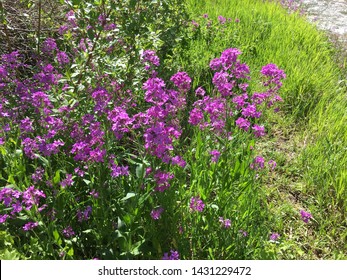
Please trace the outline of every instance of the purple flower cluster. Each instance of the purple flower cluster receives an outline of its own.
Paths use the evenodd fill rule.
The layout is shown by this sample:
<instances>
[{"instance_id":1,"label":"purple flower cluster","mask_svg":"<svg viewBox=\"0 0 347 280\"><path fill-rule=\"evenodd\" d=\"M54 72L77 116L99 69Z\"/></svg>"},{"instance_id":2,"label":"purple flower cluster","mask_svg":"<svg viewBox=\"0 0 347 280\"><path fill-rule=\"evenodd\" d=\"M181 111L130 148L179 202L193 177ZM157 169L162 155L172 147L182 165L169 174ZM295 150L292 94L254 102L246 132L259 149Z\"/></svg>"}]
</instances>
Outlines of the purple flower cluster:
<instances>
[{"instance_id":1,"label":"purple flower cluster","mask_svg":"<svg viewBox=\"0 0 347 280\"><path fill-rule=\"evenodd\" d=\"M218 22L219 20L220 24L225 24L226 20L227 19L222 16L220 14L218 17Z\"/></svg>"},{"instance_id":2,"label":"purple flower cluster","mask_svg":"<svg viewBox=\"0 0 347 280\"><path fill-rule=\"evenodd\" d=\"M91 206L87 206L84 211L78 210L77 212L77 216L78 222L82 223L81 222L89 220L90 216L92 212L92 208Z\"/></svg>"},{"instance_id":3,"label":"purple flower cluster","mask_svg":"<svg viewBox=\"0 0 347 280\"><path fill-rule=\"evenodd\" d=\"M231 226L231 220L229 219L224 219L223 217L219 217L219 221L224 228L230 228Z\"/></svg>"},{"instance_id":4,"label":"purple flower cluster","mask_svg":"<svg viewBox=\"0 0 347 280\"><path fill-rule=\"evenodd\" d=\"M252 164L251 162L251 166L250 164L251 169L259 170L260 169L264 169L265 165L264 166L265 162L264 158L260 156L256 156L253 162Z\"/></svg>"},{"instance_id":5,"label":"purple flower cluster","mask_svg":"<svg viewBox=\"0 0 347 280\"><path fill-rule=\"evenodd\" d=\"M266 77L269 79L268 81L264 82L264 86L267 86L271 84L274 84L281 88L282 85L281 80L287 77L286 76L284 72L284 71L278 68L277 65L273 64L270 64L263 66L260 72Z\"/></svg>"},{"instance_id":6,"label":"purple flower cluster","mask_svg":"<svg viewBox=\"0 0 347 280\"><path fill-rule=\"evenodd\" d=\"M178 72L170 78L170 82L171 80L177 88L182 92L188 92L191 86L191 79L186 72Z\"/></svg>"},{"instance_id":7,"label":"purple flower cluster","mask_svg":"<svg viewBox=\"0 0 347 280\"><path fill-rule=\"evenodd\" d=\"M192 197L190 201L190 208L192 211L196 211L201 212L204 210L205 205L202 200L201 200L199 196L195 197Z\"/></svg>"},{"instance_id":8,"label":"purple flower cluster","mask_svg":"<svg viewBox=\"0 0 347 280\"><path fill-rule=\"evenodd\" d=\"M312 218L312 214L303 210L300 210L301 219L306 223L308 223Z\"/></svg>"},{"instance_id":9,"label":"purple flower cluster","mask_svg":"<svg viewBox=\"0 0 347 280\"><path fill-rule=\"evenodd\" d=\"M159 208L153 209L150 214L150 216L153 218L151 219L157 220L159 219L161 215L164 210L164 208L160 207Z\"/></svg>"},{"instance_id":10,"label":"purple flower cluster","mask_svg":"<svg viewBox=\"0 0 347 280\"><path fill-rule=\"evenodd\" d=\"M276 233L278 232L273 232L272 234L271 232L270 239L272 241L276 241L280 238L280 234Z\"/></svg>"},{"instance_id":11,"label":"purple flower cluster","mask_svg":"<svg viewBox=\"0 0 347 280\"><path fill-rule=\"evenodd\" d=\"M193 125L198 125L202 129L207 129L218 134L221 134L226 131L224 129L228 118L228 114L230 117L232 114L229 108L225 99L216 97L217 98L212 98L207 96L200 100L199 100L194 103L194 107L190 113L188 122Z\"/></svg>"},{"instance_id":12,"label":"purple flower cluster","mask_svg":"<svg viewBox=\"0 0 347 280\"><path fill-rule=\"evenodd\" d=\"M40 204L41 199L47 198L43 191L37 189L33 186L29 186L24 192L17 191L10 188L4 188L0 190L0 202L3 202L4 206L11 209L10 216L6 214L1 217L4 222L8 217L15 218L15 215L20 213L23 209L27 210L31 210L35 205L35 211L41 212L43 210L48 206L45 204Z\"/></svg>"},{"instance_id":13,"label":"purple flower cluster","mask_svg":"<svg viewBox=\"0 0 347 280\"><path fill-rule=\"evenodd\" d=\"M43 42L42 51L43 53L47 55L51 55L53 52L57 50L57 45L54 39L52 38L48 38Z\"/></svg>"},{"instance_id":14,"label":"purple flower cluster","mask_svg":"<svg viewBox=\"0 0 347 280\"><path fill-rule=\"evenodd\" d=\"M66 178L60 183L61 187L63 187L63 188L68 186L72 186L73 183L72 174L66 174Z\"/></svg>"},{"instance_id":15,"label":"purple flower cluster","mask_svg":"<svg viewBox=\"0 0 347 280\"><path fill-rule=\"evenodd\" d=\"M38 222L29 222L27 223L23 226L23 230L26 231L32 230L33 229L38 226Z\"/></svg>"},{"instance_id":16,"label":"purple flower cluster","mask_svg":"<svg viewBox=\"0 0 347 280\"><path fill-rule=\"evenodd\" d=\"M106 155L106 151L103 147L104 143L104 138L105 132L102 130L100 122L96 122L94 116L87 114L84 115L80 124L75 123L73 126L74 130L70 134L71 138L76 142L72 146L70 153L75 155L74 158L75 161L90 162L103 162Z\"/></svg>"},{"instance_id":17,"label":"purple flower cluster","mask_svg":"<svg viewBox=\"0 0 347 280\"><path fill-rule=\"evenodd\" d=\"M212 81L220 96L206 96L205 91L201 88L196 89L196 97L203 97L194 103L189 116L189 123L202 129L208 129L218 134L223 134L228 135L226 129L228 120L234 116L238 116L235 121L235 126L244 131L248 132L251 128L255 137L259 138L266 135L263 125L253 124L255 119L259 119L263 113L259 109L262 103L267 102L267 106L271 107L274 103L283 100L276 94L281 85L281 79L285 78L284 72L275 65L271 64L264 66L261 71L262 75L268 80L262 84L271 87L264 93L255 93L251 97L248 92L248 84L246 81L250 79L249 75L250 71L247 65L240 62L238 58L241 53L238 49L231 48L223 51L220 57L211 60L210 67L214 74ZM229 96L232 96L231 103L229 101Z\"/></svg>"},{"instance_id":18,"label":"purple flower cluster","mask_svg":"<svg viewBox=\"0 0 347 280\"><path fill-rule=\"evenodd\" d=\"M180 258L178 251L172 250L170 250L170 253L165 252L162 258L162 260L179 260Z\"/></svg>"},{"instance_id":19,"label":"purple flower cluster","mask_svg":"<svg viewBox=\"0 0 347 280\"><path fill-rule=\"evenodd\" d=\"M217 162L221 154L218 150L213 150L209 153L212 155L211 161L213 162Z\"/></svg>"},{"instance_id":20,"label":"purple flower cluster","mask_svg":"<svg viewBox=\"0 0 347 280\"><path fill-rule=\"evenodd\" d=\"M170 187L169 179L170 180L174 178L174 175L168 172L158 171L157 171L154 176L156 183L155 191L163 192Z\"/></svg>"},{"instance_id":21,"label":"purple flower cluster","mask_svg":"<svg viewBox=\"0 0 347 280\"><path fill-rule=\"evenodd\" d=\"M127 166L120 166L116 164L114 160L115 156L113 155L111 155L109 163L110 163L111 175L112 177L127 176L129 175L129 167Z\"/></svg>"},{"instance_id":22,"label":"purple flower cluster","mask_svg":"<svg viewBox=\"0 0 347 280\"><path fill-rule=\"evenodd\" d=\"M133 119L129 117L129 116L124 108L120 107L115 107L112 111L108 113L108 118L112 125L112 130L116 138L119 140L122 138L125 133L129 132L130 129L133 123Z\"/></svg>"},{"instance_id":23,"label":"purple flower cluster","mask_svg":"<svg viewBox=\"0 0 347 280\"><path fill-rule=\"evenodd\" d=\"M251 124L249 120L245 119L246 118L239 117L235 122L236 126L245 131L248 131Z\"/></svg>"},{"instance_id":24,"label":"purple flower cluster","mask_svg":"<svg viewBox=\"0 0 347 280\"><path fill-rule=\"evenodd\" d=\"M30 210L33 205L38 206L41 198L46 198L46 196L43 191L37 189L36 190L34 186L30 186L29 188L22 193L22 203L24 203L26 210ZM40 208L39 209L40 211Z\"/></svg>"},{"instance_id":25,"label":"purple flower cluster","mask_svg":"<svg viewBox=\"0 0 347 280\"><path fill-rule=\"evenodd\" d=\"M70 239L71 238L74 236L75 236L75 232L73 230L71 226L67 226L69 227L64 228L62 232L65 237L66 238Z\"/></svg>"},{"instance_id":26,"label":"purple flower cluster","mask_svg":"<svg viewBox=\"0 0 347 280\"><path fill-rule=\"evenodd\" d=\"M30 186L22 192L7 187L0 189L0 201L9 212L0 214L0 223L4 223L13 218L23 211L42 212L51 202L51 196L55 198L60 191L63 195L78 190L79 194L75 197L78 204L74 217L80 223L91 219L94 208L88 205L99 197L99 190L89 181L96 166L106 166L105 171L107 177L114 182L119 176L128 176L133 180L131 171L136 169L131 164L141 159L150 160L148 164L154 169L146 172L144 185L149 182L153 189L153 205L161 205L159 200L176 180L173 171L167 171L170 165L185 167L186 163L182 156L176 153L185 131L181 127L183 117L192 105L185 100L192 90L192 80L188 73L181 71L174 74L167 83L152 69L161 65L159 58L154 50L145 50L141 56L141 63L153 73L138 71L149 77L138 89L129 90L127 83L118 83L107 73L97 74L92 82L86 81L84 90L76 89L69 79L61 79L64 70L73 59L73 55L60 51L55 40L50 37L44 41L41 50L45 56L43 61L39 61L31 77L23 79L18 77L17 72L26 66L18 52L2 56L0 68L0 116L7 125L0 128L0 145L6 144L9 135L18 129L20 134L19 141L27 161L34 162L54 161L58 158L70 163L64 170L65 177L58 183L51 167L38 167L31 176L32 182L37 185ZM212 82L215 89L207 93L202 87L198 87L192 96L194 103L189 113L189 123L203 130L231 138L231 130L235 125L244 132L252 131L255 137L265 136L265 128L257 124L262 114L260 104L267 102L268 107L281 99L276 93L286 75L276 65L270 64L262 68L261 72L265 79L264 85L270 88L264 93L255 93L250 97L247 81L250 73L248 66L240 62L241 51L233 47L222 52L221 56L210 61L210 67L213 72ZM67 15L68 24L60 28L61 35L72 31L72 36L78 38L79 42L72 51L76 53L93 49L94 45L89 39L76 36L78 31L75 11L70 11ZM98 19L99 23L108 34L112 34L116 26L102 13ZM190 199L189 206L192 211L203 212L205 205L199 195ZM75 230L83 225L73 226L59 226L62 235L68 239L76 235ZM56 206L47 210L47 218L59 222L61 209ZM152 219L159 220L165 209L161 206L152 208L150 215ZM264 168L264 159L257 156L251 166L255 170ZM210 153L212 162L218 162L221 155L220 150L212 149ZM179 253L171 249L170 253L165 253L163 259L179 259ZM38 222L29 222L22 227L26 232L38 226ZM231 228L231 221L221 217L219 221L224 228ZM88 65L92 71L100 69L91 61ZM218 20L222 25L226 24L226 19L219 15ZM127 46L119 40L119 46L125 50ZM89 25L88 32L95 32L95 27ZM276 162L268 162L269 167L276 167ZM123 149L133 149L124 155ZM45 186L44 192L35 186ZM312 218L305 215L306 220ZM159 162L159 166L153 165Z\"/></svg>"},{"instance_id":27,"label":"purple flower cluster","mask_svg":"<svg viewBox=\"0 0 347 280\"><path fill-rule=\"evenodd\" d=\"M34 173L32 175L32 179L34 183L37 183L43 179L43 176L45 171L42 167L38 167Z\"/></svg>"},{"instance_id":28,"label":"purple flower cluster","mask_svg":"<svg viewBox=\"0 0 347 280\"><path fill-rule=\"evenodd\" d=\"M155 51L153 50L146 50L142 53L141 58L141 60L144 65L145 63L145 69L148 70L156 66L158 67L160 65L160 61L158 56L157 56Z\"/></svg>"}]
</instances>

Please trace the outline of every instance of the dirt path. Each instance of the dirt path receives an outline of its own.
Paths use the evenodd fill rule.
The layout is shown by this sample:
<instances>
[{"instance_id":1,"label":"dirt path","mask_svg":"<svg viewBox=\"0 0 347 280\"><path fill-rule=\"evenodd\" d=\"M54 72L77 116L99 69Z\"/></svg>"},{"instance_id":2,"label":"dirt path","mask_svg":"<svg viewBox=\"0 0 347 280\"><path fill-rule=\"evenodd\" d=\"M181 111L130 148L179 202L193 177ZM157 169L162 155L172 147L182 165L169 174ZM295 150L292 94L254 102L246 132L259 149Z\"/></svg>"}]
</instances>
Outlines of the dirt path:
<instances>
[{"instance_id":1,"label":"dirt path","mask_svg":"<svg viewBox=\"0 0 347 280\"><path fill-rule=\"evenodd\" d=\"M302 0L303 4L304 4L306 13L309 20L313 22L316 22L319 28L331 32L344 46L347 50L347 0Z\"/></svg>"}]
</instances>

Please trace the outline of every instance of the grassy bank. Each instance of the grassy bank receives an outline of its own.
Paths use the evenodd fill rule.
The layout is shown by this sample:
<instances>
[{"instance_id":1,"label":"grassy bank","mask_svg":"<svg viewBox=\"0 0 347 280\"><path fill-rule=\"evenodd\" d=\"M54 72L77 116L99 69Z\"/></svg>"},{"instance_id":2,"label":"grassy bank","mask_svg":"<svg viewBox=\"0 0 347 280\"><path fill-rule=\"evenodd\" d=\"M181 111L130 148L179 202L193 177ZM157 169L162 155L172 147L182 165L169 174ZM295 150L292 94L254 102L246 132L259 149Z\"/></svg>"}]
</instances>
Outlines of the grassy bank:
<instances>
[{"instance_id":1,"label":"grassy bank","mask_svg":"<svg viewBox=\"0 0 347 280\"><path fill-rule=\"evenodd\" d=\"M276 136L269 139L261 148L263 153L274 156L280 166L278 172L269 177L263 186L268 192L268 202L274 217L278 232L283 233L283 239L278 252L278 258L346 258L346 207L347 203L346 184L346 142L346 85L343 74L334 61L335 50L328 42L326 35L307 22L297 14L290 14L274 3L264 3L264 1L247 0L243 1L188 1L188 9L200 26L201 31L190 43L190 48L183 61L189 61L188 65L195 65L192 70L204 76L207 71L203 66L217 51L229 47L238 47L243 53L241 57L251 65L251 69L259 69L264 63L275 63L285 70L287 75L282 92L284 103L281 117L272 117L270 123ZM217 38L212 39L204 34L206 20L201 16L206 13L209 19L215 21L221 15L232 20ZM311 210L316 220L310 228L302 227L295 216L296 211L303 208ZM257 84L252 84L253 88L257 89ZM258 75L254 70L253 75Z\"/></svg>"}]
</instances>

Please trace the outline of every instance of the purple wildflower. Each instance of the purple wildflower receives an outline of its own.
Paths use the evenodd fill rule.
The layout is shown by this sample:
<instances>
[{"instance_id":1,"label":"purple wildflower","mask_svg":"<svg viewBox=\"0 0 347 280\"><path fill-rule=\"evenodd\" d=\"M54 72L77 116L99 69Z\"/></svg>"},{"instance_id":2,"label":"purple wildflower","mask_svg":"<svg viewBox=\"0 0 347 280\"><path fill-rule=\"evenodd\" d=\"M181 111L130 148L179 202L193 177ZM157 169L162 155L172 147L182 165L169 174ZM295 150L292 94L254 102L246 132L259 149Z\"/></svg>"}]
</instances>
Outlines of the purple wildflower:
<instances>
[{"instance_id":1,"label":"purple wildflower","mask_svg":"<svg viewBox=\"0 0 347 280\"><path fill-rule=\"evenodd\" d=\"M18 199L15 204L12 204L12 208L13 208L11 212L12 215L16 213L20 213L21 212L23 208L21 203Z\"/></svg>"},{"instance_id":2,"label":"purple wildflower","mask_svg":"<svg viewBox=\"0 0 347 280\"><path fill-rule=\"evenodd\" d=\"M219 221L222 225L224 228L230 228L231 226L231 220L229 219L224 219L222 216L221 218L220 216Z\"/></svg>"},{"instance_id":3,"label":"purple wildflower","mask_svg":"<svg viewBox=\"0 0 347 280\"><path fill-rule=\"evenodd\" d=\"M68 31L69 27L65 25L61 25L63 26L60 26L58 32L60 35L64 35Z\"/></svg>"},{"instance_id":4,"label":"purple wildflower","mask_svg":"<svg viewBox=\"0 0 347 280\"><path fill-rule=\"evenodd\" d=\"M20 128L22 132L33 132L34 130L33 125L33 121L28 117L24 118L24 119L20 121Z\"/></svg>"},{"instance_id":5,"label":"purple wildflower","mask_svg":"<svg viewBox=\"0 0 347 280\"><path fill-rule=\"evenodd\" d=\"M239 49L235 48L230 48L223 51L220 58L222 65L223 63L224 69L230 69L237 61L238 56L242 53Z\"/></svg>"},{"instance_id":6,"label":"purple wildflower","mask_svg":"<svg viewBox=\"0 0 347 280\"><path fill-rule=\"evenodd\" d=\"M38 222L30 222L26 223L23 227L23 230L26 231L32 230L34 228L38 226Z\"/></svg>"},{"instance_id":7,"label":"purple wildflower","mask_svg":"<svg viewBox=\"0 0 347 280\"><path fill-rule=\"evenodd\" d=\"M246 99L247 101L248 97L247 93L244 94L236 96L232 99L232 102L236 105L236 109L240 110L243 107L247 104Z\"/></svg>"},{"instance_id":8,"label":"purple wildflower","mask_svg":"<svg viewBox=\"0 0 347 280\"><path fill-rule=\"evenodd\" d=\"M259 118L260 117L262 113L258 111L257 110L256 105L254 104L248 104L248 106L243 108L242 111L242 115L245 117Z\"/></svg>"},{"instance_id":9,"label":"purple wildflower","mask_svg":"<svg viewBox=\"0 0 347 280\"><path fill-rule=\"evenodd\" d=\"M112 177L127 176L129 175L129 167L127 166L119 166L113 163L111 163L111 171L112 169L111 175Z\"/></svg>"},{"instance_id":10,"label":"purple wildflower","mask_svg":"<svg viewBox=\"0 0 347 280\"><path fill-rule=\"evenodd\" d=\"M212 150L211 152L210 150L210 154L212 155L211 161L213 162L217 162L221 154L218 150Z\"/></svg>"},{"instance_id":11,"label":"purple wildflower","mask_svg":"<svg viewBox=\"0 0 347 280\"><path fill-rule=\"evenodd\" d=\"M86 221L90 218L90 214L92 213L92 208L91 206L87 206L85 210L83 212L80 210L77 211L77 217L79 222Z\"/></svg>"},{"instance_id":12,"label":"purple wildflower","mask_svg":"<svg viewBox=\"0 0 347 280\"><path fill-rule=\"evenodd\" d=\"M142 53L141 57L142 63L146 64L150 66L155 65L153 66L158 66L160 65L160 61L158 56L157 56L155 51L153 50L146 50Z\"/></svg>"},{"instance_id":13,"label":"purple wildflower","mask_svg":"<svg viewBox=\"0 0 347 280\"><path fill-rule=\"evenodd\" d=\"M46 107L53 107L49 99L48 95L43 92L36 92L32 94L32 103L35 107L40 108L43 106Z\"/></svg>"},{"instance_id":14,"label":"purple wildflower","mask_svg":"<svg viewBox=\"0 0 347 280\"><path fill-rule=\"evenodd\" d=\"M216 71L220 70L221 66L222 66L222 62L220 58L214 58L216 59L212 59L210 62L210 66L211 70Z\"/></svg>"},{"instance_id":15,"label":"purple wildflower","mask_svg":"<svg viewBox=\"0 0 347 280\"><path fill-rule=\"evenodd\" d=\"M308 223L312 217L311 213L307 212L303 210L300 210L300 214L302 219L305 223Z\"/></svg>"},{"instance_id":16,"label":"purple wildflower","mask_svg":"<svg viewBox=\"0 0 347 280\"><path fill-rule=\"evenodd\" d=\"M194 211L202 212L205 206L205 205L202 200L201 200L199 196L195 197L192 197L190 201L190 209Z\"/></svg>"},{"instance_id":17,"label":"purple wildflower","mask_svg":"<svg viewBox=\"0 0 347 280\"><path fill-rule=\"evenodd\" d=\"M60 65L64 65L69 63L70 61L69 57L68 56L65 52L61 51L57 53L57 60Z\"/></svg>"},{"instance_id":18,"label":"purple wildflower","mask_svg":"<svg viewBox=\"0 0 347 280\"><path fill-rule=\"evenodd\" d=\"M257 156L254 160L252 164L250 165L251 169L256 169L254 170L263 169L264 167L264 165L265 161L263 157L259 156Z\"/></svg>"},{"instance_id":19,"label":"purple wildflower","mask_svg":"<svg viewBox=\"0 0 347 280\"><path fill-rule=\"evenodd\" d=\"M61 187L66 188L64 187L71 186L73 183L72 174L66 174L66 178L60 183Z\"/></svg>"},{"instance_id":20,"label":"purple wildflower","mask_svg":"<svg viewBox=\"0 0 347 280\"><path fill-rule=\"evenodd\" d=\"M248 131L250 126L250 122L248 120L241 117L240 117L236 120L235 124L236 122L237 127L246 131Z\"/></svg>"},{"instance_id":21,"label":"purple wildflower","mask_svg":"<svg viewBox=\"0 0 347 280\"><path fill-rule=\"evenodd\" d=\"M143 88L145 91L145 98L144 98L146 102L152 103L160 106L164 104L169 98L165 90L165 83L162 79L158 78L150 78L143 84Z\"/></svg>"},{"instance_id":22,"label":"purple wildflower","mask_svg":"<svg viewBox=\"0 0 347 280\"><path fill-rule=\"evenodd\" d=\"M265 131L264 126L254 125L252 128L254 132L255 137L258 138L266 135Z\"/></svg>"},{"instance_id":23,"label":"purple wildflower","mask_svg":"<svg viewBox=\"0 0 347 280\"><path fill-rule=\"evenodd\" d=\"M5 215L0 215L0 224L5 223L7 219L8 217L9 219L9 215L7 214L3 214Z\"/></svg>"},{"instance_id":24,"label":"purple wildflower","mask_svg":"<svg viewBox=\"0 0 347 280\"><path fill-rule=\"evenodd\" d=\"M83 177L85 175L85 171L81 169L78 167L74 169L74 171L78 176Z\"/></svg>"},{"instance_id":25,"label":"purple wildflower","mask_svg":"<svg viewBox=\"0 0 347 280\"><path fill-rule=\"evenodd\" d=\"M268 165L270 169L270 170L274 170L275 169L277 165L276 161L272 160L270 160L269 162L268 160Z\"/></svg>"},{"instance_id":26,"label":"purple wildflower","mask_svg":"<svg viewBox=\"0 0 347 280\"><path fill-rule=\"evenodd\" d=\"M272 241L276 241L280 238L280 234L276 233L278 232L273 232L270 236L270 240Z\"/></svg>"},{"instance_id":27,"label":"purple wildflower","mask_svg":"<svg viewBox=\"0 0 347 280\"><path fill-rule=\"evenodd\" d=\"M73 230L71 226L66 227L65 230L64 228L62 232L63 234L66 238L70 238L74 236L75 234L75 232Z\"/></svg>"},{"instance_id":28,"label":"purple wildflower","mask_svg":"<svg viewBox=\"0 0 347 280\"><path fill-rule=\"evenodd\" d=\"M200 96L203 97L204 96L206 92L205 91L202 87L198 87L195 92L196 96Z\"/></svg>"},{"instance_id":29,"label":"purple wildflower","mask_svg":"<svg viewBox=\"0 0 347 280\"><path fill-rule=\"evenodd\" d=\"M198 125L204 118L203 112L199 109L198 108L194 108L190 113L189 119L188 122L193 125Z\"/></svg>"},{"instance_id":30,"label":"purple wildflower","mask_svg":"<svg viewBox=\"0 0 347 280\"><path fill-rule=\"evenodd\" d=\"M220 23L221 24L225 24L226 20L226 18L224 18L224 17L220 15L219 17L218 15L218 20Z\"/></svg>"},{"instance_id":31,"label":"purple wildflower","mask_svg":"<svg viewBox=\"0 0 347 280\"><path fill-rule=\"evenodd\" d=\"M262 84L265 86L274 85L275 90L276 89L279 89L282 85L281 79L287 78L284 72L284 71L278 68L277 65L273 64L270 64L263 66L260 72L261 72L261 74L267 78L269 79Z\"/></svg>"},{"instance_id":32,"label":"purple wildflower","mask_svg":"<svg viewBox=\"0 0 347 280\"><path fill-rule=\"evenodd\" d=\"M163 192L170 187L169 179L170 180L174 178L174 175L168 172L159 171L158 170L154 176L157 185L155 189L156 191Z\"/></svg>"},{"instance_id":33,"label":"purple wildflower","mask_svg":"<svg viewBox=\"0 0 347 280\"><path fill-rule=\"evenodd\" d=\"M53 51L57 50L57 45L54 39L52 38L48 38L43 42L42 51L43 53L47 54L51 54Z\"/></svg>"},{"instance_id":34,"label":"purple wildflower","mask_svg":"<svg viewBox=\"0 0 347 280\"><path fill-rule=\"evenodd\" d=\"M125 133L129 132L130 127L133 123L133 118L130 118L126 111L121 107L115 107L112 111L108 113L108 119L111 121L112 125L112 130L117 139L120 140L123 136Z\"/></svg>"},{"instance_id":35,"label":"purple wildflower","mask_svg":"<svg viewBox=\"0 0 347 280\"><path fill-rule=\"evenodd\" d=\"M161 215L164 210L164 208L160 207L159 208L153 209L150 214L152 218L152 219L157 220L159 219Z\"/></svg>"},{"instance_id":36,"label":"purple wildflower","mask_svg":"<svg viewBox=\"0 0 347 280\"><path fill-rule=\"evenodd\" d=\"M65 16L70 25L74 28L77 27L76 19L75 14L76 13L72 10L70 10Z\"/></svg>"},{"instance_id":37,"label":"purple wildflower","mask_svg":"<svg viewBox=\"0 0 347 280\"><path fill-rule=\"evenodd\" d=\"M186 161L181 157L179 156L175 156L171 158L171 162L172 164L177 165L184 168L186 165Z\"/></svg>"},{"instance_id":38,"label":"purple wildflower","mask_svg":"<svg viewBox=\"0 0 347 280\"><path fill-rule=\"evenodd\" d=\"M191 83L191 79L186 72L179 72L175 74L170 78L170 79L180 91L185 92L186 92L190 89Z\"/></svg>"},{"instance_id":39,"label":"purple wildflower","mask_svg":"<svg viewBox=\"0 0 347 280\"><path fill-rule=\"evenodd\" d=\"M97 199L99 197L99 193L95 191L97 190L94 189L90 192L88 193L93 197Z\"/></svg>"},{"instance_id":40,"label":"purple wildflower","mask_svg":"<svg viewBox=\"0 0 347 280\"><path fill-rule=\"evenodd\" d=\"M117 25L113 23L108 23L110 24L106 24L104 27L104 30L108 31L115 30L117 27Z\"/></svg>"},{"instance_id":41,"label":"purple wildflower","mask_svg":"<svg viewBox=\"0 0 347 280\"><path fill-rule=\"evenodd\" d=\"M164 254L162 258L162 260L177 260L181 259L178 257L180 257L178 251L170 250L170 254L166 252Z\"/></svg>"},{"instance_id":42,"label":"purple wildflower","mask_svg":"<svg viewBox=\"0 0 347 280\"><path fill-rule=\"evenodd\" d=\"M43 176L45 171L42 167L38 167L34 173L31 175L33 176L31 176L34 183L37 183L43 179Z\"/></svg>"},{"instance_id":43,"label":"purple wildflower","mask_svg":"<svg viewBox=\"0 0 347 280\"><path fill-rule=\"evenodd\" d=\"M1 79L5 79L8 73L5 67L1 67L0 65L0 77Z\"/></svg>"},{"instance_id":44,"label":"purple wildflower","mask_svg":"<svg viewBox=\"0 0 347 280\"><path fill-rule=\"evenodd\" d=\"M26 210L30 210L34 205L38 207L39 203L40 198L46 198L46 196L43 191L37 189L36 190L34 186L30 186L24 191L22 195L23 203L25 204L26 208Z\"/></svg>"}]
</instances>

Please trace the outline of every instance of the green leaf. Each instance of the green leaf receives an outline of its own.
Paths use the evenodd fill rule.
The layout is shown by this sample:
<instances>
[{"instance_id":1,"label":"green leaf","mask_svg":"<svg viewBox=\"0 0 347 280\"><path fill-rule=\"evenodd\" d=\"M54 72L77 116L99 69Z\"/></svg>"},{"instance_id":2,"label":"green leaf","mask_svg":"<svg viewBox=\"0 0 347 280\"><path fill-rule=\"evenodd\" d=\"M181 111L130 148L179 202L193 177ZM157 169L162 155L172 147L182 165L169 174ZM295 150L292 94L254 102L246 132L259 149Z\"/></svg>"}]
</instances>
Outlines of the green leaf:
<instances>
[{"instance_id":1,"label":"green leaf","mask_svg":"<svg viewBox=\"0 0 347 280\"><path fill-rule=\"evenodd\" d=\"M92 182L90 180L84 179L83 180L86 184L87 185L88 185Z\"/></svg>"},{"instance_id":2,"label":"green leaf","mask_svg":"<svg viewBox=\"0 0 347 280\"><path fill-rule=\"evenodd\" d=\"M62 243L62 241L59 234L57 230L54 230L53 235L55 240L58 245L61 245Z\"/></svg>"},{"instance_id":3,"label":"green leaf","mask_svg":"<svg viewBox=\"0 0 347 280\"><path fill-rule=\"evenodd\" d=\"M136 196L136 193L130 192L131 193L127 193L127 194L123 199L122 197L121 201L125 201L131 198Z\"/></svg>"},{"instance_id":4,"label":"green leaf","mask_svg":"<svg viewBox=\"0 0 347 280\"><path fill-rule=\"evenodd\" d=\"M137 178L143 178L144 176L144 169L143 164L141 164L137 166L136 169L136 174Z\"/></svg>"},{"instance_id":5,"label":"green leaf","mask_svg":"<svg viewBox=\"0 0 347 280\"><path fill-rule=\"evenodd\" d=\"M58 172L57 170L53 179L53 183L56 184L58 184L60 181L60 170L58 170Z\"/></svg>"},{"instance_id":6,"label":"green leaf","mask_svg":"<svg viewBox=\"0 0 347 280\"><path fill-rule=\"evenodd\" d=\"M211 204L211 208L218 211L219 209L218 205L214 204Z\"/></svg>"},{"instance_id":7,"label":"green leaf","mask_svg":"<svg viewBox=\"0 0 347 280\"><path fill-rule=\"evenodd\" d=\"M67 255L73 257L74 253L74 250L72 246L67 253Z\"/></svg>"}]
</instances>

